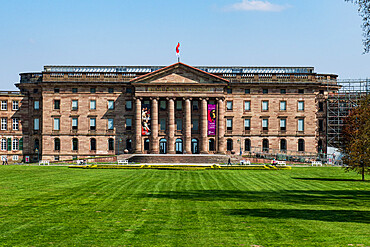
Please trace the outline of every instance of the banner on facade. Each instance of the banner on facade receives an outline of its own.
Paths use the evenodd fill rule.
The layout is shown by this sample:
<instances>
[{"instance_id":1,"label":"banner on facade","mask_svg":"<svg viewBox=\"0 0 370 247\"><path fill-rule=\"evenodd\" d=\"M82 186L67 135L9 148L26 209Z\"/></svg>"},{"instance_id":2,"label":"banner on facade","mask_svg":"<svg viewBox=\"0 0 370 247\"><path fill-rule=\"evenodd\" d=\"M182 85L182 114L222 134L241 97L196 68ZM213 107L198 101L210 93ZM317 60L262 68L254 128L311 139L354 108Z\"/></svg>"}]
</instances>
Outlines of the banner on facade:
<instances>
[{"instance_id":1,"label":"banner on facade","mask_svg":"<svg viewBox=\"0 0 370 247\"><path fill-rule=\"evenodd\" d=\"M151 134L151 111L150 104L142 104L142 135L146 135L147 136Z\"/></svg>"},{"instance_id":2,"label":"banner on facade","mask_svg":"<svg viewBox=\"0 0 370 247\"><path fill-rule=\"evenodd\" d=\"M214 104L208 104L208 135L212 135L210 136L216 135L216 105Z\"/></svg>"}]
</instances>

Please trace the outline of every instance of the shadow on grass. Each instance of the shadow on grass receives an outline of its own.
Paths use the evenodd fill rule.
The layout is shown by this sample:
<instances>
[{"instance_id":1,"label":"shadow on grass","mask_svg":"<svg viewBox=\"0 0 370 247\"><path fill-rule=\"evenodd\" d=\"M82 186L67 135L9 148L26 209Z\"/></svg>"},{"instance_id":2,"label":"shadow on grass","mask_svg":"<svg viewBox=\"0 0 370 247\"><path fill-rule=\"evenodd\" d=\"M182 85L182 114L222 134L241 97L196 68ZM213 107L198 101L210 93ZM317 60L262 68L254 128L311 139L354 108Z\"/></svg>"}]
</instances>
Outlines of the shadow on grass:
<instances>
[{"instance_id":1,"label":"shadow on grass","mask_svg":"<svg viewBox=\"0 0 370 247\"><path fill-rule=\"evenodd\" d=\"M323 205L346 206L350 205L355 206L370 205L370 191L366 190L332 190L328 191L314 190L301 190L267 191L251 191L229 190L192 190L190 191L165 191L158 193L144 194L138 195L141 197L160 198L182 200L205 201L232 201L255 202L278 202L308 205Z\"/></svg>"},{"instance_id":2,"label":"shadow on grass","mask_svg":"<svg viewBox=\"0 0 370 247\"><path fill-rule=\"evenodd\" d=\"M292 177L292 179L300 180L319 181L340 181L344 182L347 181L364 182L370 182L370 181L366 180L367 181L363 181L358 179L343 179L327 178L304 178L296 177Z\"/></svg>"},{"instance_id":3,"label":"shadow on grass","mask_svg":"<svg viewBox=\"0 0 370 247\"><path fill-rule=\"evenodd\" d=\"M247 216L267 218L282 219L291 219L289 218L308 220L314 220L332 222L343 222L366 223L370 223L370 211L348 210L317 210L295 209L237 209L233 210L224 210L225 215L240 216Z\"/></svg>"}]
</instances>

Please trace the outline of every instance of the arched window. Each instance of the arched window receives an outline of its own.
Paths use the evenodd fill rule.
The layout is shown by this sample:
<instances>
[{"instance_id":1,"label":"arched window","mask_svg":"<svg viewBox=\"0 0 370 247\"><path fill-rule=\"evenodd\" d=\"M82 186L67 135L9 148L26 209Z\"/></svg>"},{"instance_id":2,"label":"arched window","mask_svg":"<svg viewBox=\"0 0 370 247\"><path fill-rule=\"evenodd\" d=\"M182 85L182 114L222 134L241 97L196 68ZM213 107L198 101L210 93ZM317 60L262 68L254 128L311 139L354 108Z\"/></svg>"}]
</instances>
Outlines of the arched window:
<instances>
[{"instance_id":1,"label":"arched window","mask_svg":"<svg viewBox=\"0 0 370 247\"><path fill-rule=\"evenodd\" d=\"M126 149L130 151L132 150L132 140L130 139L126 139Z\"/></svg>"},{"instance_id":2,"label":"arched window","mask_svg":"<svg viewBox=\"0 0 370 247\"><path fill-rule=\"evenodd\" d=\"M183 143L182 139L178 138L178 140L177 138L175 143L176 153L178 154L182 154L183 152Z\"/></svg>"},{"instance_id":3,"label":"arched window","mask_svg":"<svg viewBox=\"0 0 370 247\"><path fill-rule=\"evenodd\" d=\"M161 138L163 139L160 139L160 144L159 148L160 154L166 154L167 152L167 140L165 138Z\"/></svg>"},{"instance_id":4,"label":"arched window","mask_svg":"<svg viewBox=\"0 0 370 247\"><path fill-rule=\"evenodd\" d=\"M150 141L147 137L144 141L144 149L145 151L149 151Z\"/></svg>"},{"instance_id":5,"label":"arched window","mask_svg":"<svg viewBox=\"0 0 370 247\"><path fill-rule=\"evenodd\" d=\"M233 149L233 140L231 139L227 139L227 151L232 151Z\"/></svg>"},{"instance_id":6,"label":"arched window","mask_svg":"<svg viewBox=\"0 0 370 247\"><path fill-rule=\"evenodd\" d=\"M2 151L6 151L7 149L7 141L4 137L1 141L1 149Z\"/></svg>"},{"instance_id":7,"label":"arched window","mask_svg":"<svg viewBox=\"0 0 370 247\"><path fill-rule=\"evenodd\" d=\"M96 139L95 138L91 138L90 141L90 150L95 151L96 151Z\"/></svg>"},{"instance_id":8,"label":"arched window","mask_svg":"<svg viewBox=\"0 0 370 247\"><path fill-rule=\"evenodd\" d=\"M262 142L263 146L262 144L263 148L263 152L269 152L269 143L268 139L263 139L263 144Z\"/></svg>"},{"instance_id":9,"label":"arched window","mask_svg":"<svg viewBox=\"0 0 370 247\"><path fill-rule=\"evenodd\" d=\"M246 151L250 152L251 150L251 143L250 139L245 139L245 143L244 148L245 146L245 151Z\"/></svg>"},{"instance_id":10,"label":"arched window","mask_svg":"<svg viewBox=\"0 0 370 247\"><path fill-rule=\"evenodd\" d=\"M304 152L305 150L305 143L303 139L299 139L298 142L298 151Z\"/></svg>"},{"instance_id":11,"label":"arched window","mask_svg":"<svg viewBox=\"0 0 370 247\"><path fill-rule=\"evenodd\" d=\"M110 151L114 150L114 139L113 138L109 138L108 141L108 150Z\"/></svg>"},{"instance_id":12,"label":"arched window","mask_svg":"<svg viewBox=\"0 0 370 247\"><path fill-rule=\"evenodd\" d=\"M73 151L77 151L78 149L78 139L77 138L73 138L72 141L72 149Z\"/></svg>"},{"instance_id":13,"label":"arched window","mask_svg":"<svg viewBox=\"0 0 370 247\"><path fill-rule=\"evenodd\" d=\"M209 151L215 151L215 140L213 139L209 139Z\"/></svg>"},{"instance_id":14,"label":"arched window","mask_svg":"<svg viewBox=\"0 0 370 247\"><path fill-rule=\"evenodd\" d=\"M197 139L193 138L191 142L191 152L194 154L198 154L199 152L199 141Z\"/></svg>"},{"instance_id":15,"label":"arched window","mask_svg":"<svg viewBox=\"0 0 370 247\"><path fill-rule=\"evenodd\" d=\"M14 138L12 144L12 149L13 151L17 151L19 148L19 140L16 138Z\"/></svg>"},{"instance_id":16,"label":"arched window","mask_svg":"<svg viewBox=\"0 0 370 247\"><path fill-rule=\"evenodd\" d=\"M37 148L39 151L40 148L39 143L39 139L35 139L34 142L34 147L35 151Z\"/></svg>"},{"instance_id":17,"label":"arched window","mask_svg":"<svg viewBox=\"0 0 370 247\"><path fill-rule=\"evenodd\" d=\"M287 143L285 139L281 139L280 142L280 151L284 152L287 151Z\"/></svg>"},{"instance_id":18,"label":"arched window","mask_svg":"<svg viewBox=\"0 0 370 247\"><path fill-rule=\"evenodd\" d=\"M59 151L60 149L60 139L59 138L55 138L54 141L54 149L55 151Z\"/></svg>"}]
</instances>

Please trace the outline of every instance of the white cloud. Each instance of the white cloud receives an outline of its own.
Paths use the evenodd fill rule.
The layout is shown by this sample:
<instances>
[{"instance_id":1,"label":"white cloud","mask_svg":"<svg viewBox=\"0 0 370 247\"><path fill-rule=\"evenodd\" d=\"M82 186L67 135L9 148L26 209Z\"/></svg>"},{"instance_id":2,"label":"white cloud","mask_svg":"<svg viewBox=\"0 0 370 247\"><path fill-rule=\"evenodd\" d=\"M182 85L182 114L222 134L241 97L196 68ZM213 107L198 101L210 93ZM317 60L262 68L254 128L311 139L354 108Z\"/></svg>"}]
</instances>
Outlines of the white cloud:
<instances>
[{"instance_id":1,"label":"white cloud","mask_svg":"<svg viewBox=\"0 0 370 247\"><path fill-rule=\"evenodd\" d=\"M230 11L260 11L279 12L291 6L288 5L281 5L273 4L267 1L253 0L242 0L242 2L236 3L229 6L225 7L225 10Z\"/></svg>"}]
</instances>

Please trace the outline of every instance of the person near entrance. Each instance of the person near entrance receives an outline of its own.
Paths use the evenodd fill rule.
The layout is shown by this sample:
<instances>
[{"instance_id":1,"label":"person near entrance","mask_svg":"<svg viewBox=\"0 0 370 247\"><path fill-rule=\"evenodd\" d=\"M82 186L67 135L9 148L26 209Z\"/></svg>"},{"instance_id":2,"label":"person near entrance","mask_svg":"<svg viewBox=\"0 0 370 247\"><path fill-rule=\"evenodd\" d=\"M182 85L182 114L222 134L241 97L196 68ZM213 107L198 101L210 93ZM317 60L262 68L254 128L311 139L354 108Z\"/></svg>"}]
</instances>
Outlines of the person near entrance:
<instances>
[{"instance_id":1,"label":"person near entrance","mask_svg":"<svg viewBox=\"0 0 370 247\"><path fill-rule=\"evenodd\" d=\"M228 164L226 165L231 165L231 158L229 156L228 160Z\"/></svg>"}]
</instances>

